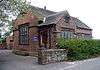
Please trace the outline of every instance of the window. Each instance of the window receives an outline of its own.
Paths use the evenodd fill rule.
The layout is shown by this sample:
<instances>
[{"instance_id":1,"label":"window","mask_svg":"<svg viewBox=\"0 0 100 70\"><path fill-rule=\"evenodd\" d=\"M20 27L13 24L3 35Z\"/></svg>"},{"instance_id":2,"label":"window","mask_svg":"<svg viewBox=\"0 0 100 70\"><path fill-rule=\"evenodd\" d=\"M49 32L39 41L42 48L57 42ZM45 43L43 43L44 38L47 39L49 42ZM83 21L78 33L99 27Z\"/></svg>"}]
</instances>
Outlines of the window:
<instances>
[{"instance_id":1,"label":"window","mask_svg":"<svg viewBox=\"0 0 100 70\"><path fill-rule=\"evenodd\" d=\"M84 38L87 39L91 39L93 37L89 34L84 34Z\"/></svg>"},{"instance_id":2,"label":"window","mask_svg":"<svg viewBox=\"0 0 100 70\"><path fill-rule=\"evenodd\" d=\"M19 28L19 44L28 44L28 24L23 24L25 25L20 25Z\"/></svg>"},{"instance_id":3,"label":"window","mask_svg":"<svg viewBox=\"0 0 100 70\"><path fill-rule=\"evenodd\" d=\"M68 15L64 16L65 22L68 23L69 22L70 16L66 16Z\"/></svg>"},{"instance_id":4,"label":"window","mask_svg":"<svg viewBox=\"0 0 100 70\"><path fill-rule=\"evenodd\" d=\"M74 35L73 32L67 31L62 31L60 36L64 38L70 39L68 38L73 38Z\"/></svg>"}]
</instances>

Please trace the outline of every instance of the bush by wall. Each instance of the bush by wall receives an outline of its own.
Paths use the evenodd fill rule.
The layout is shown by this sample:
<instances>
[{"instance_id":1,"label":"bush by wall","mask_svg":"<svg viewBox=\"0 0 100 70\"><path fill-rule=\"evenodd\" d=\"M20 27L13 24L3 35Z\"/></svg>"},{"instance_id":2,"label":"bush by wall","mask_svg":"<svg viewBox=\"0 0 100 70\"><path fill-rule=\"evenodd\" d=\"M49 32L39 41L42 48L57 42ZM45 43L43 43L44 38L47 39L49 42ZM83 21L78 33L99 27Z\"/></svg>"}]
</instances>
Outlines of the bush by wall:
<instances>
[{"instance_id":1,"label":"bush by wall","mask_svg":"<svg viewBox=\"0 0 100 70\"><path fill-rule=\"evenodd\" d=\"M63 49L69 50L68 51L68 59L71 60L80 60L89 58L94 57L100 55L100 40L91 40L93 39L89 40L77 39L68 39L70 40L61 38L59 39L58 40L58 48Z\"/></svg>"}]
</instances>

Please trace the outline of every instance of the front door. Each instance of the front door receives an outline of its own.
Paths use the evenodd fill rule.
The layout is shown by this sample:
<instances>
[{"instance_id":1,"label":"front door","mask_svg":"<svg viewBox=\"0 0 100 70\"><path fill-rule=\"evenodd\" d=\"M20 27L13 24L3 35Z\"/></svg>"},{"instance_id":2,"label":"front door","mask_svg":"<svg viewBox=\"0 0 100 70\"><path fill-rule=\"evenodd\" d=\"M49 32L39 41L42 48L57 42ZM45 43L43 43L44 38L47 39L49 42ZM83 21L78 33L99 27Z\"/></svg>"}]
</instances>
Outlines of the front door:
<instances>
[{"instance_id":1,"label":"front door","mask_svg":"<svg viewBox=\"0 0 100 70\"><path fill-rule=\"evenodd\" d=\"M48 40L48 35L47 31L42 31L40 34L40 46L43 48L47 49L48 47L47 48Z\"/></svg>"}]
</instances>

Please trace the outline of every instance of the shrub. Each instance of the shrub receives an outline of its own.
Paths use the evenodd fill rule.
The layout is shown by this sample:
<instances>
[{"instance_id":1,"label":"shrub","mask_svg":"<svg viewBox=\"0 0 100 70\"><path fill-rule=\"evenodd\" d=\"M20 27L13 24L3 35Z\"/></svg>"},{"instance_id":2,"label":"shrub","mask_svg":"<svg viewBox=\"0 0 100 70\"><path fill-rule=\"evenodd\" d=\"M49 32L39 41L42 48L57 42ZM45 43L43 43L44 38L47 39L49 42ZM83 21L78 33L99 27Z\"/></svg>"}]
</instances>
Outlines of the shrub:
<instances>
[{"instance_id":1,"label":"shrub","mask_svg":"<svg viewBox=\"0 0 100 70\"><path fill-rule=\"evenodd\" d=\"M65 49L69 50L68 51L68 59L73 60L80 60L90 58L95 56L100 55L100 40L94 40L90 39L92 40L77 39L68 39L70 40L61 38L59 39L58 40L58 48Z\"/></svg>"}]
</instances>

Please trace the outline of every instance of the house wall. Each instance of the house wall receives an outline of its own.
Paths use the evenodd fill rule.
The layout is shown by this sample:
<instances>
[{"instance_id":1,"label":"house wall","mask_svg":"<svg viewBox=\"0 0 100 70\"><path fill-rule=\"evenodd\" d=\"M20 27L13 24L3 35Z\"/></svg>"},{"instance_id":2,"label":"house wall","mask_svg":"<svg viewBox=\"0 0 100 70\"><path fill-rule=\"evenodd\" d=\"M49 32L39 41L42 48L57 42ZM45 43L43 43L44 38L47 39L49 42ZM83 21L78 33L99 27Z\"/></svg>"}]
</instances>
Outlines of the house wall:
<instances>
[{"instance_id":1,"label":"house wall","mask_svg":"<svg viewBox=\"0 0 100 70\"><path fill-rule=\"evenodd\" d=\"M38 49L39 49L41 44L40 43L40 35L42 35L41 32L44 32L42 33L47 32L48 34L47 42L48 49L55 48L56 48L57 38L61 37L60 36L61 31L67 30L73 33L73 35L75 34L78 35L76 37L79 38L77 37L79 35L76 34L89 34L92 35L92 30L87 29L83 29L77 28L75 24L71 18L69 21L70 22L65 22L65 19L61 17L60 19L59 17L59 22L58 20L56 24L52 24L44 26L42 26L38 27L38 21L39 19L35 16L33 16L32 12L28 12L28 13L22 15L24 16L20 18L15 20L14 23L14 31L13 29L14 37L14 46L15 50L26 51L29 53L30 52L34 52L34 54L37 54ZM23 45L19 44L19 26L23 24L27 24L25 23L29 24L29 44L27 45ZM33 41L33 37L38 37L38 41Z\"/></svg>"},{"instance_id":2,"label":"house wall","mask_svg":"<svg viewBox=\"0 0 100 70\"><path fill-rule=\"evenodd\" d=\"M76 30L75 28L75 33L77 38L90 39L92 39L92 30L91 29L87 29L77 28Z\"/></svg>"},{"instance_id":3,"label":"house wall","mask_svg":"<svg viewBox=\"0 0 100 70\"><path fill-rule=\"evenodd\" d=\"M64 28L71 29L75 29L75 24L74 23L70 21L67 23L64 21L66 19L62 18L60 20L56 25L56 29L58 32L62 30Z\"/></svg>"},{"instance_id":4,"label":"house wall","mask_svg":"<svg viewBox=\"0 0 100 70\"><path fill-rule=\"evenodd\" d=\"M14 45L13 39L13 36L10 36L6 38L6 42L7 46L10 50L11 47L12 49Z\"/></svg>"},{"instance_id":5,"label":"house wall","mask_svg":"<svg viewBox=\"0 0 100 70\"><path fill-rule=\"evenodd\" d=\"M74 35L73 36L74 38L79 38L78 36L80 36L78 34L82 34L84 36L84 35L90 35L90 37L89 38L92 38L92 30L91 29L79 28L76 26L75 22L73 21L73 19L70 18L69 22L67 23L64 21L64 18L61 18L60 21L56 24L56 30L57 32L56 33L58 38L60 37L60 33L61 31L66 30L72 32ZM75 35L77 35L75 36ZM84 38L85 38L85 37Z\"/></svg>"},{"instance_id":6,"label":"house wall","mask_svg":"<svg viewBox=\"0 0 100 70\"><path fill-rule=\"evenodd\" d=\"M26 13L28 14L24 14L22 18L18 19L15 20L14 25L14 31L13 29L14 37L14 49L16 50L23 51L27 51L29 53L30 52L34 52L32 53L37 54L37 50L39 47L39 40L35 41L33 41L33 37L38 37L38 26L37 28L38 23L38 19L35 15L34 17L31 12ZM27 45L23 45L19 44L19 28L18 27L23 24L27 24L25 23L29 24L29 32L28 30L29 36L29 44Z\"/></svg>"},{"instance_id":7,"label":"house wall","mask_svg":"<svg viewBox=\"0 0 100 70\"><path fill-rule=\"evenodd\" d=\"M71 32L74 33L75 33L75 27L76 29L75 25L71 20L70 18L69 22L65 22L65 20L66 19L62 18L60 20L56 25L56 30L57 32L56 33L58 38L60 38L60 34L62 30L63 31L66 30Z\"/></svg>"},{"instance_id":8,"label":"house wall","mask_svg":"<svg viewBox=\"0 0 100 70\"><path fill-rule=\"evenodd\" d=\"M77 28L76 30L75 28L75 32L78 33L90 34L92 34L92 30L88 29Z\"/></svg>"}]
</instances>

